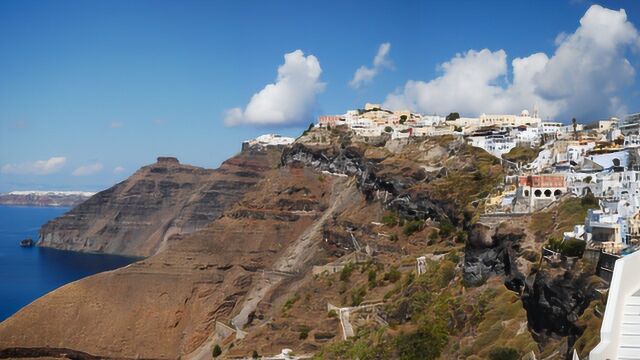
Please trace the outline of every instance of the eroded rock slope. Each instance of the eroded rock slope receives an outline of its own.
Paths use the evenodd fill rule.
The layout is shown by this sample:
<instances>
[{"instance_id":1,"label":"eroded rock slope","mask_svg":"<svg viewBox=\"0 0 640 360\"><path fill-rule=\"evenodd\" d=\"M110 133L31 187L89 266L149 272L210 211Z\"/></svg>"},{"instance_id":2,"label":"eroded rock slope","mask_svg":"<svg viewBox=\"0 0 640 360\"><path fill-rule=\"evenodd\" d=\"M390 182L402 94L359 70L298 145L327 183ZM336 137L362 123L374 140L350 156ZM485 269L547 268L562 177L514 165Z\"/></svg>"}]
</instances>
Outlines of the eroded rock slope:
<instances>
[{"instance_id":1,"label":"eroded rock slope","mask_svg":"<svg viewBox=\"0 0 640 360\"><path fill-rule=\"evenodd\" d=\"M98 193L63 215L45 224L40 230L38 245L67 250L108 253L137 256L149 256L164 248L169 237L175 234L190 233L204 227L220 215L227 207L240 199L263 175L264 171L271 168L279 155L279 151L274 149L266 150L249 149L225 161L219 169L214 170L181 164L174 158L159 158L156 163L143 167L126 180L108 189Z\"/></svg>"}]
</instances>

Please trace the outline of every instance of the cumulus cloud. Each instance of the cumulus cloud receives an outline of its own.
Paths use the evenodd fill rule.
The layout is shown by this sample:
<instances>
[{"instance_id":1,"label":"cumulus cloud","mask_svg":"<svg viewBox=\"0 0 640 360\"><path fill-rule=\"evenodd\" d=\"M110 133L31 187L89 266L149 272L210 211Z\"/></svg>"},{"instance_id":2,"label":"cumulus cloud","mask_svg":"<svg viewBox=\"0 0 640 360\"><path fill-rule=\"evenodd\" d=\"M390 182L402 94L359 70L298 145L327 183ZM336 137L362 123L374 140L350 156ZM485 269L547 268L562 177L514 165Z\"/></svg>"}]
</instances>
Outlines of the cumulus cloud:
<instances>
[{"instance_id":1,"label":"cumulus cloud","mask_svg":"<svg viewBox=\"0 0 640 360\"><path fill-rule=\"evenodd\" d=\"M46 160L39 160L31 162L27 162L18 164L5 164L0 168L0 172L6 174L22 174L45 175L51 174L57 172L66 164L66 157L52 157Z\"/></svg>"},{"instance_id":2,"label":"cumulus cloud","mask_svg":"<svg viewBox=\"0 0 640 360\"><path fill-rule=\"evenodd\" d=\"M403 88L387 96L385 106L392 108L409 108L420 112L445 114L454 110L469 115L476 115L480 113L515 113L535 105L539 107L542 115L561 118L569 118L573 116L590 118L624 113L626 109L620 97L625 88L633 82L635 71L625 56L629 51L640 49L640 37L634 25L628 21L625 10L616 11L594 5L589 8L580 21L580 26L571 34L559 34L555 40L556 48L552 56L542 53L537 53L521 58L515 58L512 62L512 80L508 81L507 53L503 50L492 51L485 49L480 51L470 50L440 65L441 76L429 81L408 81Z\"/></svg>"},{"instance_id":3,"label":"cumulus cloud","mask_svg":"<svg viewBox=\"0 0 640 360\"><path fill-rule=\"evenodd\" d=\"M124 172L125 168L122 166L117 166L113 169L113 173L115 174L119 174L123 172Z\"/></svg>"},{"instance_id":4,"label":"cumulus cloud","mask_svg":"<svg viewBox=\"0 0 640 360\"><path fill-rule=\"evenodd\" d=\"M72 173L73 176L86 176L95 174L99 172L103 169L103 165L101 163L97 162L95 163L81 166L75 169Z\"/></svg>"},{"instance_id":5,"label":"cumulus cloud","mask_svg":"<svg viewBox=\"0 0 640 360\"><path fill-rule=\"evenodd\" d=\"M362 66L358 68L354 74L353 79L349 83L350 86L354 88L358 88L366 84L371 83L375 76L383 69L393 67L392 62L387 58L391 47L390 43L386 42L381 44L378 49L377 53L374 58L372 67Z\"/></svg>"},{"instance_id":6,"label":"cumulus cloud","mask_svg":"<svg viewBox=\"0 0 640 360\"><path fill-rule=\"evenodd\" d=\"M276 82L267 85L259 92L254 94L244 110L238 107L227 110L224 119L226 126L235 126L245 124L265 126L272 125L282 126L303 123L307 122L316 104L316 96L325 89L325 84L320 81L321 69L318 59L312 55L305 56L300 49L284 55L284 64L279 67Z\"/></svg>"}]
</instances>

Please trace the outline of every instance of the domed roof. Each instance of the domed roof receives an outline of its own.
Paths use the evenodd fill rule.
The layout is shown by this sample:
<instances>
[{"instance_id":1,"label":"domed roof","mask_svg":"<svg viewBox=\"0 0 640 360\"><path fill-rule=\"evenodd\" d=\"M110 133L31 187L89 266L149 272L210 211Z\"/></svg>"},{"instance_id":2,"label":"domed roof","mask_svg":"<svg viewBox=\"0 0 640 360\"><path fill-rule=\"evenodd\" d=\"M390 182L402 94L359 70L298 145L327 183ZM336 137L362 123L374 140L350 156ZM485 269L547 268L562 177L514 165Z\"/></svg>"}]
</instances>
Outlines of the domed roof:
<instances>
[{"instance_id":1,"label":"domed roof","mask_svg":"<svg viewBox=\"0 0 640 360\"><path fill-rule=\"evenodd\" d=\"M523 111L522 109L521 116L526 117L530 116L529 115L529 114L528 110L524 109Z\"/></svg>"}]
</instances>

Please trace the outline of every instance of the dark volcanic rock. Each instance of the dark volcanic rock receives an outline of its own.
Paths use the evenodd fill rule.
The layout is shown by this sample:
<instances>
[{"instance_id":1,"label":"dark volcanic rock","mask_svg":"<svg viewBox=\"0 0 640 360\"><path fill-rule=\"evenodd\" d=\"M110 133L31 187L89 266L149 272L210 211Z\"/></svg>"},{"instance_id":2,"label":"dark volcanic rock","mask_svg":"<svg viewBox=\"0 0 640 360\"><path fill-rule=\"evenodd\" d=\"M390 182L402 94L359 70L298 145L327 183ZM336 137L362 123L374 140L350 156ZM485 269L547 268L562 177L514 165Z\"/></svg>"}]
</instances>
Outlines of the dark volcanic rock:
<instances>
[{"instance_id":1,"label":"dark volcanic rock","mask_svg":"<svg viewBox=\"0 0 640 360\"><path fill-rule=\"evenodd\" d=\"M489 277L502 275L505 276L505 285L512 290L519 291L524 284L524 275L519 272L515 264L519 247L518 242L525 235L518 229L499 228L494 231L484 225L476 224L472 231L465 250L464 273L464 280L466 285L471 286L475 286L481 284Z\"/></svg>"},{"instance_id":2,"label":"dark volcanic rock","mask_svg":"<svg viewBox=\"0 0 640 360\"><path fill-rule=\"evenodd\" d=\"M400 217L408 219L425 219L430 218L438 220L447 216L440 206L436 205L425 196L412 196L408 189L417 181L411 172L407 173L402 176L382 176L377 173L381 166L375 161L366 158L361 150L353 146L347 146L343 148L323 147L317 149L297 143L283 151L282 161L283 165L295 165L296 163L323 171L353 176L357 179L358 187L368 200L372 200L384 194L385 207L398 213Z\"/></svg>"},{"instance_id":3,"label":"dark volcanic rock","mask_svg":"<svg viewBox=\"0 0 640 360\"><path fill-rule=\"evenodd\" d=\"M570 346L582 333L582 329L575 324L579 317L588 306L591 301L595 299L597 294L588 281L590 275L582 273L577 275L571 271L567 271L554 275L544 269L527 277L525 290L522 297L523 304L527 312L529 327L541 337L553 335L569 336Z\"/></svg>"}]
</instances>

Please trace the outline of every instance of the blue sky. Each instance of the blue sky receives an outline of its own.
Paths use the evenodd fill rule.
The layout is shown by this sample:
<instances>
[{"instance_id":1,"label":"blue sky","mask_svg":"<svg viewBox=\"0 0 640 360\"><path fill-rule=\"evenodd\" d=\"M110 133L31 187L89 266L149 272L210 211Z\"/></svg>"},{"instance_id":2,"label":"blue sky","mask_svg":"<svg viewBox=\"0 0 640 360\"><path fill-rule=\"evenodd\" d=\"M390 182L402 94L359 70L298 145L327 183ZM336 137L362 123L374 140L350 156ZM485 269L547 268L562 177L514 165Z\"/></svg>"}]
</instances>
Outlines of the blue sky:
<instances>
[{"instance_id":1,"label":"blue sky","mask_svg":"<svg viewBox=\"0 0 640 360\"><path fill-rule=\"evenodd\" d=\"M461 96L447 96L443 82L430 82L446 73L445 62L466 70L466 60L496 63L496 69L472 68L472 73L495 71L469 92L490 92L495 86L507 88L513 80L512 60L540 52L552 57L564 39L560 34L574 34L592 1L384 1L366 2L324 1L10 1L0 1L0 170L0 191L19 189L60 189L101 190L121 180L160 155L175 155L183 162L211 168L240 150L241 141L270 131L295 136L319 113L339 113L362 106L365 101L405 105L421 112L461 111L469 113L502 109L498 104L485 110L467 106L465 90L451 90ZM614 90L603 95L611 105L584 110L590 99L552 93L558 83L548 82L539 86L539 92L521 100L516 90L497 93L489 102L505 96L511 103L528 104L542 95L541 112L563 121L574 112L585 121L609 115L615 109L639 111L639 89L632 70L640 68L638 39L615 34L621 46L608 56L627 59L631 70L616 74ZM258 123L245 111L253 95L275 81L285 55L301 49L299 60L315 58L309 68L321 67L321 74L308 80L313 88L299 111L278 123ZM373 58L383 42L391 45L386 57L389 66L382 66L371 81L357 88L349 85L359 67L373 68ZM597 3L610 10L626 9L626 24L640 25L640 5L635 1L603 1ZM241 120L239 126L224 126L228 110L239 107ZM600 86L605 79L571 79L579 87ZM412 95L415 84L425 91L424 97ZM434 89L448 98L432 96Z\"/></svg>"}]
</instances>

